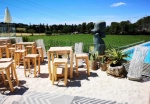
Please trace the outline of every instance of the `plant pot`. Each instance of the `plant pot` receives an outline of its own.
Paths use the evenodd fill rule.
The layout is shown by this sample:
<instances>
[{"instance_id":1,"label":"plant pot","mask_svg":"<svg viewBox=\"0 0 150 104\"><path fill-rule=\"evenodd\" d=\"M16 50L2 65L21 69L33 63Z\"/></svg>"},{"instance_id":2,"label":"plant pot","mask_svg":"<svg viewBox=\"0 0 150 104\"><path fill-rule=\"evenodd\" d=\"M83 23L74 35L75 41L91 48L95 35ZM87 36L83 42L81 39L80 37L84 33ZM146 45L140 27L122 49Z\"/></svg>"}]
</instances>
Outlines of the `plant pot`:
<instances>
[{"instance_id":1,"label":"plant pot","mask_svg":"<svg viewBox=\"0 0 150 104\"><path fill-rule=\"evenodd\" d=\"M117 66L113 66L113 67L109 65L107 72L106 70L107 74L108 74L118 77L126 77L124 75L125 69L123 65Z\"/></svg>"},{"instance_id":2,"label":"plant pot","mask_svg":"<svg viewBox=\"0 0 150 104\"><path fill-rule=\"evenodd\" d=\"M100 66L102 71L106 71L107 69L107 63L101 63L101 65Z\"/></svg>"},{"instance_id":3,"label":"plant pot","mask_svg":"<svg viewBox=\"0 0 150 104\"><path fill-rule=\"evenodd\" d=\"M98 65L96 60L92 60L94 61L90 61L90 69L95 70L99 69L98 68Z\"/></svg>"}]
</instances>

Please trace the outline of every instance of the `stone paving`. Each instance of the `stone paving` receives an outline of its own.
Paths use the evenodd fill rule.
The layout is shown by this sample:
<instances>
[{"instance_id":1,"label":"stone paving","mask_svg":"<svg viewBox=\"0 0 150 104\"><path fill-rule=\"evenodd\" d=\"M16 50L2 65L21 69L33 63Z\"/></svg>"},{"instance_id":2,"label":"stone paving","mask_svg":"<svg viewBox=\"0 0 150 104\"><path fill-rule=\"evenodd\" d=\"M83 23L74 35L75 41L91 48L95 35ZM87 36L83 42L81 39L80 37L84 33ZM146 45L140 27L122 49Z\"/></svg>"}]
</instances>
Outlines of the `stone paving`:
<instances>
[{"instance_id":1,"label":"stone paving","mask_svg":"<svg viewBox=\"0 0 150 104\"><path fill-rule=\"evenodd\" d=\"M66 87L64 85L63 81L60 80L59 83L57 81L53 86L51 80L49 79L48 68L48 64L46 60L45 63L41 63L41 71L40 75L36 78L33 78L33 75L28 76L30 77L25 77L24 74L24 68L23 66L17 67L16 71L17 71L18 78L20 83L20 86L15 86L15 91L16 92L12 93L8 91L5 91L4 94L9 96L12 100L16 98L14 97L19 95L19 96L31 91L42 92L53 93L71 95L76 96L80 96L93 98L97 98L106 100L117 101L115 102L126 104L124 103L135 104L149 104L150 102L150 81L140 82L131 81L126 78L117 78L107 75L105 71L101 71L100 69L96 70L91 70L90 75L91 73L90 77L87 77L87 74L82 72L83 73L79 73L79 78L74 75L74 79L68 79L68 83ZM9 102L12 102L9 98Z\"/></svg>"}]
</instances>

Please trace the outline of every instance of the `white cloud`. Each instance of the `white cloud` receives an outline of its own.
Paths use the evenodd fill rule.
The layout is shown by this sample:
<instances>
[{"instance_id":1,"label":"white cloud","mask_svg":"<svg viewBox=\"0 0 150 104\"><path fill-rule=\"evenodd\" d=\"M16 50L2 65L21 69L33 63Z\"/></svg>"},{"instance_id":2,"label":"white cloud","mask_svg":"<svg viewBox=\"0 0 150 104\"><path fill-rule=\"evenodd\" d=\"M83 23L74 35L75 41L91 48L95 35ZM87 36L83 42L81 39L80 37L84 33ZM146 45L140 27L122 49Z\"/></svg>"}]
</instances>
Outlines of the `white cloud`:
<instances>
[{"instance_id":1,"label":"white cloud","mask_svg":"<svg viewBox=\"0 0 150 104\"><path fill-rule=\"evenodd\" d=\"M117 7L122 5L126 5L126 3L122 2L117 2L119 3L115 3L110 6L113 7Z\"/></svg>"}]
</instances>

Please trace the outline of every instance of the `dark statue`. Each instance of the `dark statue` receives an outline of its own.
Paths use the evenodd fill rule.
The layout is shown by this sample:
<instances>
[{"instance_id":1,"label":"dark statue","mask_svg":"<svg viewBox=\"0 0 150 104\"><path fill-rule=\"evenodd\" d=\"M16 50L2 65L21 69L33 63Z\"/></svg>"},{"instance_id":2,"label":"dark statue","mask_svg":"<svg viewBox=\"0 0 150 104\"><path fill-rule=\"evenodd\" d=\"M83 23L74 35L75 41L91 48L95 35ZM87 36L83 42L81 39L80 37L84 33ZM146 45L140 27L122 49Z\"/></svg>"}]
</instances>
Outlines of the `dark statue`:
<instances>
[{"instance_id":1,"label":"dark statue","mask_svg":"<svg viewBox=\"0 0 150 104\"><path fill-rule=\"evenodd\" d=\"M105 52L105 43L103 39L101 39L106 37L105 32L106 26L106 22L104 21L98 21L100 22L96 22L94 26L94 28L95 29L91 30L94 35L93 38L94 47L94 51L98 51L99 53L99 55L104 55L105 54L104 50Z\"/></svg>"}]
</instances>

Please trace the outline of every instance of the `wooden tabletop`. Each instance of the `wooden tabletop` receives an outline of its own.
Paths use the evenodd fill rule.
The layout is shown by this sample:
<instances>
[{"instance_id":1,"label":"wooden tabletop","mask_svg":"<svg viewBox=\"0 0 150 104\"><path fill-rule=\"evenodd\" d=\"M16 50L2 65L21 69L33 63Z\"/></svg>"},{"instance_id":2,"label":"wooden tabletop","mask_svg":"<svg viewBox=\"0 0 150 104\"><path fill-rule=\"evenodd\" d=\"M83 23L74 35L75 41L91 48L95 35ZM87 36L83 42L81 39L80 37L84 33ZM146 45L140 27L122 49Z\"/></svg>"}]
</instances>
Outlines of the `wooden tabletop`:
<instances>
[{"instance_id":1,"label":"wooden tabletop","mask_svg":"<svg viewBox=\"0 0 150 104\"><path fill-rule=\"evenodd\" d=\"M3 63L0 63L1 65L0 66L0 70L8 68L12 63L13 62L7 62Z\"/></svg>"},{"instance_id":2,"label":"wooden tabletop","mask_svg":"<svg viewBox=\"0 0 150 104\"><path fill-rule=\"evenodd\" d=\"M0 62L8 62L14 60L11 58L2 58L1 57Z\"/></svg>"},{"instance_id":3,"label":"wooden tabletop","mask_svg":"<svg viewBox=\"0 0 150 104\"><path fill-rule=\"evenodd\" d=\"M66 46L68 47L50 47L49 51L48 49L49 52L60 51L68 51L72 50L72 47L70 46Z\"/></svg>"},{"instance_id":4,"label":"wooden tabletop","mask_svg":"<svg viewBox=\"0 0 150 104\"><path fill-rule=\"evenodd\" d=\"M15 44L19 45L26 45L35 44L35 42L20 42Z\"/></svg>"}]
</instances>

